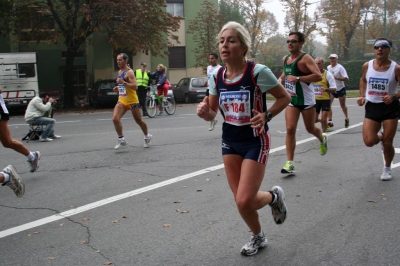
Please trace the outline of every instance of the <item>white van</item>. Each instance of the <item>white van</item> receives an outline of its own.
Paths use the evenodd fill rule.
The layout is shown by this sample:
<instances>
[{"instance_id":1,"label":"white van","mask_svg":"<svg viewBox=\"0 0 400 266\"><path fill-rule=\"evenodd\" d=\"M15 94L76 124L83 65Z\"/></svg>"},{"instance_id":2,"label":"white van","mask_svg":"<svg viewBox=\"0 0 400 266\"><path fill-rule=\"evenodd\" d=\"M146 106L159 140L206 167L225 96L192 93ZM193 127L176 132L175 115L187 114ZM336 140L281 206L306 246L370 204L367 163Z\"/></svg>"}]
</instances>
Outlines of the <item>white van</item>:
<instances>
[{"instance_id":1,"label":"white van","mask_svg":"<svg viewBox=\"0 0 400 266\"><path fill-rule=\"evenodd\" d=\"M36 57L36 53L32 52L22 52L18 53L0 53L0 85L2 89L2 93L7 109L26 109L29 101L39 93Z\"/></svg>"}]
</instances>

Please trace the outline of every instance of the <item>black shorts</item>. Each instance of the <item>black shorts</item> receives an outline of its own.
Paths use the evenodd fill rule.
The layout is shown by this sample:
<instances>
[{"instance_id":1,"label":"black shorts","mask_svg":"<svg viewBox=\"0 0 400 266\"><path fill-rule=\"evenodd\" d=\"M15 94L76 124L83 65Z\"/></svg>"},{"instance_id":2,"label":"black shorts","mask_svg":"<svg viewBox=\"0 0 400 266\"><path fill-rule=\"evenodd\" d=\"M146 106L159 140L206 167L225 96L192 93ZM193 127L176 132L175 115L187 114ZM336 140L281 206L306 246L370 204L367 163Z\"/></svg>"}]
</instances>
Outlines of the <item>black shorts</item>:
<instances>
[{"instance_id":1,"label":"black shorts","mask_svg":"<svg viewBox=\"0 0 400 266\"><path fill-rule=\"evenodd\" d=\"M319 114L322 109L323 113L325 111L329 111L330 109L330 100L316 100L316 106L315 104L316 109L316 113L318 113Z\"/></svg>"},{"instance_id":2,"label":"black shorts","mask_svg":"<svg viewBox=\"0 0 400 266\"><path fill-rule=\"evenodd\" d=\"M207 89L206 92L206 96L209 96L209 89Z\"/></svg>"},{"instance_id":3,"label":"black shorts","mask_svg":"<svg viewBox=\"0 0 400 266\"><path fill-rule=\"evenodd\" d=\"M367 102L365 106L365 118L367 118L380 123L385 120L396 119L398 119L400 110L399 109L399 100L394 100L391 104L379 103L377 103Z\"/></svg>"},{"instance_id":4,"label":"black shorts","mask_svg":"<svg viewBox=\"0 0 400 266\"><path fill-rule=\"evenodd\" d=\"M4 104L5 103L0 103L0 120L8 121L9 119L9 114L7 109Z\"/></svg>"},{"instance_id":5,"label":"black shorts","mask_svg":"<svg viewBox=\"0 0 400 266\"><path fill-rule=\"evenodd\" d=\"M346 89L344 86L341 90L334 92L336 93L330 93L335 97L333 98L337 98L342 97L346 95Z\"/></svg>"}]
</instances>

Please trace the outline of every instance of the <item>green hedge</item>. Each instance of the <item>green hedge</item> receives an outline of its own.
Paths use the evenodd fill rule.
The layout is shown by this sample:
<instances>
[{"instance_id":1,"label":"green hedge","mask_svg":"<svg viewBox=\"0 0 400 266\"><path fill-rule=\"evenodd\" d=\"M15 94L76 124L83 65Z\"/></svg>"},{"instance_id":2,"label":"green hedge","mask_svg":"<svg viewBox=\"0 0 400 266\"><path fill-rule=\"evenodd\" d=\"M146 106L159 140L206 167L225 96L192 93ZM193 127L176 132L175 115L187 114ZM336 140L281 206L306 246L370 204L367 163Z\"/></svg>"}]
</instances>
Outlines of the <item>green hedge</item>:
<instances>
[{"instance_id":1,"label":"green hedge","mask_svg":"<svg viewBox=\"0 0 400 266\"><path fill-rule=\"evenodd\" d=\"M346 83L346 89L351 90L358 90L359 86L360 79L362 75L362 65L367 61L357 60L353 60L355 61L339 62L346 70L348 74L349 78L349 82ZM270 68L277 78L281 75L283 68L283 67L279 65L277 65L270 67ZM329 62L325 64L325 70L329 64Z\"/></svg>"}]
</instances>

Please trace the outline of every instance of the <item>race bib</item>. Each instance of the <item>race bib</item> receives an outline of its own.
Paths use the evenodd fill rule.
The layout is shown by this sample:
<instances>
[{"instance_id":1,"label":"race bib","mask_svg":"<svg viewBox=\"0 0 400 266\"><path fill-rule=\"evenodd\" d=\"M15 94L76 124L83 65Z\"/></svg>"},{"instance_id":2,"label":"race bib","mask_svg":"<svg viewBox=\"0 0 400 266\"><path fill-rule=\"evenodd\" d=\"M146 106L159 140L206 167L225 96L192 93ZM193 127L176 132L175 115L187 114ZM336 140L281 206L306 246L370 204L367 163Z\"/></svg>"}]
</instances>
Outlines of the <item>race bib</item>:
<instances>
[{"instance_id":1,"label":"race bib","mask_svg":"<svg viewBox=\"0 0 400 266\"><path fill-rule=\"evenodd\" d=\"M226 123L238 126L242 126L251 124L250 120L251 118L250 92L251 91L245 90L240 90L242 91L228 92L221 92L220 95L219 102L221 109L224 113Z\"/></svg>"},{"instance_id":2,"label":"race bib","mask_svg":"<svg viewBox=\"0 0 400 266\"><path fill-rule=\"evenodd\" d=\"M320 84L313 84L315 96L323 96L323 92L320 91L320 90L322 87L322 85Z\"/></svg>"},{"instance_id":3,"label":"race bib","mask_svg":"<svg viewBox=\"0 0 400 266\"><path fill-rule=\"evenodd\" d=\"M384 78L378 78L370 77L367 84L368 96L372 101L382 101L382 97L388 95L389 87L389 80Z\"/></svg>"},{"instance_id":4,"label":"race bib","mask_svg":"<svg viewBox=\"0 0 400 266\"><path fill-rule=\"evenodd\" d=\"M118 84L119 96L122 97L126 97L127 95L126 90L126 86L123 84Z\"/></svg>"},{"instance_id":5,"label":"race bib","mask_svg":"<svg viewBox=\"0 0 400 266\"><path fill-rule=\"evenodd\" d=\"M285 80L285 88L290 95L293 96L297 96L296 91L296 82L289 82L286 77Z\"/></svg>"}]
</instances>

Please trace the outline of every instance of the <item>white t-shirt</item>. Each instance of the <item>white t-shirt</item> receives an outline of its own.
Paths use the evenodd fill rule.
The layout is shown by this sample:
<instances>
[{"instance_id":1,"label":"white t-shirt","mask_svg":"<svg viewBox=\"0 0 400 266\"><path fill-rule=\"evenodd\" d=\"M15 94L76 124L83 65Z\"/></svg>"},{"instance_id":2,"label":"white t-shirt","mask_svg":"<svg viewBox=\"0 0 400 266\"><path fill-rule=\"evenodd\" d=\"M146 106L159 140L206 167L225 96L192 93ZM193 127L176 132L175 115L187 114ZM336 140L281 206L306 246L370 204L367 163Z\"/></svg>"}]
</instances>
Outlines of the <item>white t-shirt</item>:
<instances>
[{"instance_id":1,"label":"white t-shirt","mask_svg":"<svg viewBox=\"0 0 400 266\"><path fill-rule=\"evenodd\" d=\"M343 78L348 78L348 75L345 69L341 64L338 64L334 67L333 68L330 64L327 68L328 72L329 72L334 76L340 77ZM336 91L338 91L345 87L345 85L344 81L341 81L337 79L335 79L336 85Z\"/></svg>"},{"instance_id":2,"label":"white t-shirt","mask_svg":"<svg viewBox=\"0 0 400 266\"><path fill-rule=\"evenodd\" d=\"M219 65L214 66L210 65L207 68L207 75L208 81L212 75L215 71L221 67L221 65L217 64Z\"/></svg>"}]
</instances>

